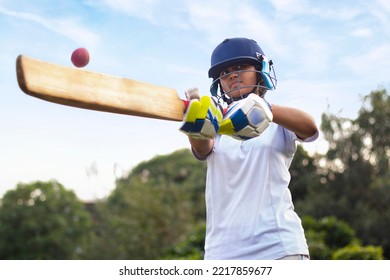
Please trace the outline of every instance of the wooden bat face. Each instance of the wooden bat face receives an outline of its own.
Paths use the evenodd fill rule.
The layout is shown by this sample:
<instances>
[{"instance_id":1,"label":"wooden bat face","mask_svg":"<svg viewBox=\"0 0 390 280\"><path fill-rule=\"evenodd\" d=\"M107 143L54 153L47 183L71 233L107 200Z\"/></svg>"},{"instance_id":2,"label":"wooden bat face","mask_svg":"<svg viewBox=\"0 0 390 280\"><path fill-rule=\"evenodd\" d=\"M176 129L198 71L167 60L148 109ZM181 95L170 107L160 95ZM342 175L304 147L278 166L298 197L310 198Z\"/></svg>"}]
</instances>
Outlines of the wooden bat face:
<instances>
[{"instance_id":1,"label":"wooden bat face","mask_svg":"<svg viewBox=\"0 0 390 280\"><path fill-rule=\"evenodd\" d=\"M188 102L180 99L176 90L143 82L128 79L54 64L31 58L19 54L16 63L16 70L18 83L23 92L32 96L48 101L64 105L93 110L144 117L166 120L181 121Z\"/></svg>"}]
</instances>

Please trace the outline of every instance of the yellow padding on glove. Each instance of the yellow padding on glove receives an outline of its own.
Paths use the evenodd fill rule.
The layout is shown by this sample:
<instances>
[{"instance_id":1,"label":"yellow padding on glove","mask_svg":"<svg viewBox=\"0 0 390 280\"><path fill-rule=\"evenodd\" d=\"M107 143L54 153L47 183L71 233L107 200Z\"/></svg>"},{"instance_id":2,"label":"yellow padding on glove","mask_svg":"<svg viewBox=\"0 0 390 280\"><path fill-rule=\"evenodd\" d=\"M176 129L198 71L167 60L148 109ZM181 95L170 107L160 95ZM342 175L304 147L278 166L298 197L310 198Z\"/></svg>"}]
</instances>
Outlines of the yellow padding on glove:
<instances>
[{"instance_id":1,"label":"yellow padding on glove","mask_svg":"<svg viewBox=\"0 0 390 280\"><path fill-rule=\"evenodd\" d=\"M228 118L221 121L220 125L218 133L221 134L230 135L235 133L234 126L230 118Z\"/></svg>"},{"instance_id":2,"label":"yellow padding on glove","mask_svg":"<svg viewBox=\"0 0 390 280\"><path fill-rule=\"evenodd\" d=\"M191 101L187 109L185 120L185 122L195 122L197 118L197 116L199 112L201 107L201 103L197 100L191 100Z\"/></svg>"},{"instance_id":3,"label":"yellow padding on glove","mask_svg":"<svg viewBox=\"0 0 390 280\"><path fill-rule=\"evenodd\" d=\"M212 102L210 99L210 105L212 105L210 109L213 116L217 119L218 123L220 123L222 121L223 117L223 109L220 108L222 107L217 107L219 106L214 103L213 105Z\"/></svg>"},{"instance_id":4,"label":"yellow padding on glove","mask_svg":"<svg viewBox=\"0 0 390 280\"><path fill-rule=\"evenodd\" d=\"M207 113L211 104L211 100L209 96L202 96L200 100L201 106L201 107L198 113L197 118L198 119L205 119L207 117Z\"/></svg>"},{"instance_id":5,"label":"yellow padding on glove","mask_svg":"<svg viewBox=\"0 0 390 280\"><path fill-rule=\"evenodd\" d=\"M198 119L204 119L207 117L207 113L210 105L211 105L211 100L209 96L202 96L200 100L191 100L191 101L187 110L187 112L185 120L187 122L194 122Z\"/></svg>"}]
</instances>

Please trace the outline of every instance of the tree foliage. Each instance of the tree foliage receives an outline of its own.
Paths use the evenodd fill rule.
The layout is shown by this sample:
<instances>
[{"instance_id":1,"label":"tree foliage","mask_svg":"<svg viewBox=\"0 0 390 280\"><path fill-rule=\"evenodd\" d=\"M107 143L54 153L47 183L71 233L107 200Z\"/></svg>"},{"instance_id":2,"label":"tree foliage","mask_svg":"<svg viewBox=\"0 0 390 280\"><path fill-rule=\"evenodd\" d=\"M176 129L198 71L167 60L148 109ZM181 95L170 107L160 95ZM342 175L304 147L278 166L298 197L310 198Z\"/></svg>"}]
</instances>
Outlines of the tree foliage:
<instances>
[{"instance_id":1,"label":"tree foliage","mask_svg":"<svg viewBox=\"0 0 390 280\"><path fill-rule=\"evenodd\" d=\"M299 144L290 168L291 180L289 187L294 201L296 202L301 201L305 201L306 197L310 193L320 185L320 174L318 174L318 169L317 165L316 158L309 155L307 151L303 147Z\"/></svg>"},{"instance_id":2,"label":"tree foliage","mask_svg":"<svg viewBox=\"0 0 390 280\"><path fill-rule=\"evenodd\" d=\"M382 247L378 246L374 246L370 245L363 247L356 244L352 244L337 250L336 251L332 253L331 259L336 260L383 260L383 251Z\"/></svg>"},{"instance_id":3,"label":"tree foliage","mask_svg":"<svg viewBox=\"0 0 390 280\"><path fill-rule=\"evenodd\" d=\"M383 260L383 249L379 246L362 246L361 241L356 236L355 232L349 224L340 220L333 216L329 217L324 217L317 220L310 216L305 216L303 219L303 225L306 230L306 235L311 259L318 260L327 260L331 259L336 260L346 260L351 259L360 260Z\"/></svg>"},{"instance_id":4,"label":"tree foliage","mask_svg":"<svg viewBox=\"0 0 390 280\"><path fill-rule=\"evenodd\" d=\"M171 248L163 258L166 259L172 259L179 260L177 259L188 260L202 260L204 256L205 232L205 224L206 223L202 222L194 226L196 227L185 237L183 241L177 243Z\"/></svg>"},{"instance_id":5,"label":"tree foliage","mask_svg":"<svg viewBox=\"0 0 390 280\"><path fill-rule=\"evenodd\" d=\"M364 97L363 101L363 105L359 112L359 115L356 121L359 129L356 131L364 143L360 150L360 154L371 163L374 169L374 173L375 177L380 176L388 176L390 167L390 100L387 90L383 89L372 92L370 95Z\"/></svg>"},{"instance_id":6,"label":"tree foliage","mask_svg":"<svg viewBox=\"0 0 390 280\"><path fill-rule=\"evenodd\" d=\"M89 214L73 192L64 189L62 185L55 181L49 182L37 182L30 184L18 184L15 190L8 191L4 196L1 202L0 215L0 259L75 259L82 258L90 230L91 222Z\"/></svg>"},{"instance_id":7,"label":"tree foliage","mask_svg":"<svg viewBox=\"0 0 390 280\"><path fill-rule=\"evenodd\" d=\"M390 230L390 190L389 157L390 153L389 122L384 121L390 119L390 100L386 90L382 89L372 92L363 98L363 104L356 119L349 119L340 117L333 114L323 114L322 118L321 129L329 145L329 150L318 162L317 174L320 174L319 184L309 191L304 201L298 201L297 208L303 214L319 218L329 216L334 216L350 224L364 244L370 244L383 247L385 257L390 258L390 236L387 234Z\"/></svg>"},{"instance_id":8,"label":"tree foliage","mask_svg":"<svg viewBox=\"0 0 390 280\"><path fill-rule=\"evenodd\" d=\"M188 149L184 149L175 152L168 156L159 156L146 163L142 163L135 168L128 177L122 179L117 182L117 187L109 197L100 206L100 214L95 247L90 253L90 258L119 259L158 259L166 255L176 243L180 242L193 231L197 223L205 218L204 194L205 166L196 161Z\"/></svg>"}]
</instances>

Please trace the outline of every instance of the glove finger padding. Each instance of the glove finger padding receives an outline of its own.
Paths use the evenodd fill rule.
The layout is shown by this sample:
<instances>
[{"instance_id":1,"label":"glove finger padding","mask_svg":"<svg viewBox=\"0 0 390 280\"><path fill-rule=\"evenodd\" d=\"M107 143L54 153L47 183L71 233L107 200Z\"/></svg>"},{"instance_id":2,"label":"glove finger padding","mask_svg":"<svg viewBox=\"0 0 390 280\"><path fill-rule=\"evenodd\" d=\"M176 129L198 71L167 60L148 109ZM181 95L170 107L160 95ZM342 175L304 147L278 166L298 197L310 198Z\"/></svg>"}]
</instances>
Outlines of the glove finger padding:
<instances>
[{"instance_id":1,"label":"glove finger padding","mask_svg":"<svg viewBox=\"0 0 390 280\"><path fill-rule=\"evenodd\" d=\"M230 106L220 125L218 133L232 136L234 138L241 140L247 140L258 136L262 134L272 121L273 117L272 113L268 105L264 99L255 94L250 94L247 98L237 101Z\"/></svg>"},{"instance_id":2,"label":"glove finger padding","mask_svg":"<svg viewBox=\"0 0 390 280\"><path fill-rule=\"evenodd\" d=\"M179 130L187 135L192 138L201 140L210 138L211 139L215 137L219 129L219 125L222 120L223 111L221 106L214 97L203 96L198 100L194 99L190 101L186 112L183 120L183 124Z\"/></svg>"}]
</instances>

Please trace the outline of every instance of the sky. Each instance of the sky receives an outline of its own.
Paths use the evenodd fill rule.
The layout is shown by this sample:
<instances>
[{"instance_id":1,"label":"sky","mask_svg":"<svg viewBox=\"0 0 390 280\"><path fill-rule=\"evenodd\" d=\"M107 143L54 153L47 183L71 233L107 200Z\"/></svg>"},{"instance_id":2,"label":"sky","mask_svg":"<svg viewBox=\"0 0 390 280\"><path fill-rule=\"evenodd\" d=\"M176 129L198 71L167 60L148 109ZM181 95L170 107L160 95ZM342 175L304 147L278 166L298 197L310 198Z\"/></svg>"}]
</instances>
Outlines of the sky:
<instances>
[{"instance_id":1,"label":"sky","mask_svg":"<svg viewBox=\"0 0 390 280\"><path fill-rule=\"evenodd\" d=\"M278 82L277 90L267 92L266 99L271 103L299 108L311 114L320 127L321 115L326 112L349 118L355 118L362 104L361 98L377 88L390 88L390 1L335 0L321 1L297 0L196 0L34 0L0 0L0 199L7 190L15 189L18 183L57 180L84 201L106 198L115 187L115 180L126 175L139 163L189 146L186 136L178 131L181 122L164 121L79 109L46 102L26 95L18 87L15 69L15 58L20 54L71 67L70 55L75 48L84 47L89 50L91 61L84 69L174 88L183 99L186 88L198 87L202 95L209 95L210 80L207 75L212 50L226 38L247 37L256 40L268 58L273 60ZM311 153L325 153L326 144L321 135L317 141L303 146Z\"/></svg>"}]
</instances>

